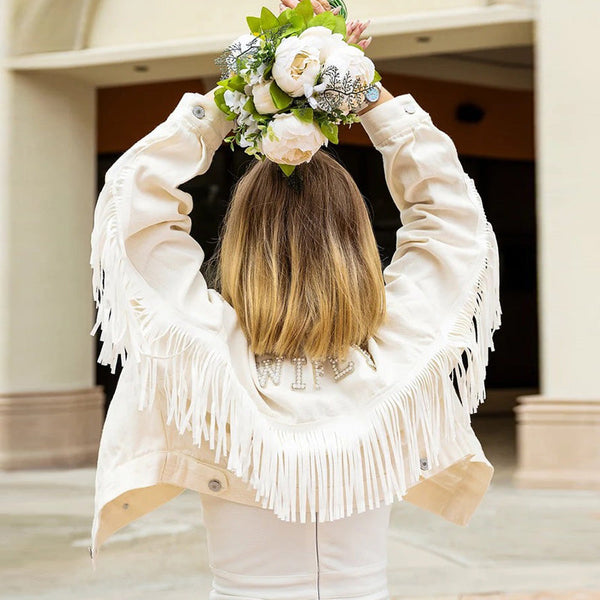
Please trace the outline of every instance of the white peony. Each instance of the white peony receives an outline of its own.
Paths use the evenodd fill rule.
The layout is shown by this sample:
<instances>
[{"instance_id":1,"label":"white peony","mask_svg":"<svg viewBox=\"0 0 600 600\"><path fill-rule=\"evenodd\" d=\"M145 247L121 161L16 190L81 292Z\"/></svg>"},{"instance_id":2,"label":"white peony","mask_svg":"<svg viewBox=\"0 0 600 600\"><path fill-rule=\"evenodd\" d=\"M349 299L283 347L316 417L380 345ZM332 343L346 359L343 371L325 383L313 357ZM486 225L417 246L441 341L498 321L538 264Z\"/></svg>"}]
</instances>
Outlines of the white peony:
<instances>
[{"instance_id":1,"label":"white peony","mask_svg":"<svg viewBox=\"0 0 600 600\"><path fill-rule=\"evenodd\" d=\"M320 84L305 88L305 94L308 99L309 105L314 109L328 110L328 101L318 98L326 89L340 89L345 78L349 74L352 85L358 77L361 87L367 87L373 81L375 74L375 68L373 63L360 49L344 44L345 47L339 48L330 54L324 65ZM349 99L341 102L336 106L343 114L347 114L355 107ZM330 99L336 97L329 94ZM340 98L344 98L344 94L340 94Z\"/></svg>"},{"instance_id":2,"label":"white peony","mask_svg":"<svg viewBox=\"0 0 600 600\"><path fill-rule=\"evenodd\" d=\"M328 57L324 64L324 70L331 66L336 67L343 78L348 72L353 79L358 77L364 85L368 85L373 81L375 73L374 63L358 48L345 44L345 47L339 48Z\"/></svg>"},{"instance_id":3,"label":"white peony","mask_svg":"<svg viewBox=\"0 0 600 600\"><path fill-rule=\"evenodd\" d=\"M304 84L314 85L320 71L321 65L319 58L320 52L318 48L307 43L299 37L292 36L282 40L275 53L275 60L272 70L273 77L280 88L291 96L296 97L304 95Z\"/></svg>"},{"instance_id":4,"label":"white peony","mask_svg":"<svg viewBox=\"0 0 600 600\"><path fill-rule=\"evenodd\" d=\"M315 26L307 29L297 37L302 40L308 45L313 46L319 49L319 59L321 63L325 62L333 52L347 45L340 33L333 33L330 29L323 26Z\"/></svg>"},{"instance_id":5,"label":"white peony","mask_svg":"<svg viewBox=\"0 0 600 600\"><path fill-rule=\"evenodd\" d=\"M258 112L262 114L272 114L277 112L278 110L273 101L270 93L271 81L258 84L253 87L252 92L255 107Z\"/></svg>"},{"instance_id":6,"label":"white peony","mask_svg":"<svg viewBox=\"0 0 600 600\"><path fill-rule=\"evenodd\" d=\"M316 124L300 121L293 113L276 114L262 138L262 151L267 158L279 164L296 165L310 161L312 157L322 145L327 145L328 141Z\"/></svg>"}]
</instances>

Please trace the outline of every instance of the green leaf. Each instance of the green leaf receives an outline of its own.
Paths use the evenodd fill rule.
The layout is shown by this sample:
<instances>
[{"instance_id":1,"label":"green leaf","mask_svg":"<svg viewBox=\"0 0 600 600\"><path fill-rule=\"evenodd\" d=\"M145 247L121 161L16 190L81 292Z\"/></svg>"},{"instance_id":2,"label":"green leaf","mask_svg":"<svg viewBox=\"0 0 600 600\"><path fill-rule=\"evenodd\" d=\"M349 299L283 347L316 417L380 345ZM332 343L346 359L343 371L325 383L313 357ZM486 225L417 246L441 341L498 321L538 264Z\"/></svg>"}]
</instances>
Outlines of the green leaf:
<instances>
[{"instance_id":1,"label":"green leaf","mask_svg":"<svg viewBox=\"0 0 600 600\"><path fill-rule=\"evenodd\" d=\"M347 27L346 22L341 15L333 15L336 21L335 25L335 29L333 29L333 33L340 33L343 37L344 41L346 39L347 31Z\"/></svg>"},{"instance_id":2,"label":"green leaf","mask_svg":"<svg viewBox=\"0 0 600 600\"><path fill-rule=\"evenodd\" d=\"M261 11L260 23L262 28L263 32L271 29L279 27L279 23L277 18L267 7L263 7Z\"/></svg>"},{"instance_id":3,"label":"green leaf","mask_svg":"<svg viewBox=\"0 0 600 600\"><path fill-rule=\"evenodd\" d=\"M245 86L246 86L246 82L242 77L238 75L234 75L233 77L229 78L227 87L233 91L244 92Z\"/></svg>"},{"instance_id":4,"label":"green leaf","mask_svg":"<svg viewBox=\"0 0 600 600\"><path fill-rule=\"evenodd\" d=\"M279 34L280 40L295 35L299 35L306 29L306 25L303 19L298 15L291 15L289 23L287 25Z\"/></svg>"},{"instance_id":5,"label":"green leaf","mask_svg":"<svg viewBox=\"0 0 600 600\"><path fill-rule=\"evenodd\" d=\"M220 110L229 116L231 113L231 111L227 105L224 100L224 94L227 88L223 87L219 87L214 94L214 99L215 103Z\"/></svg>"},{"instance_id":6,"label":"green leaf","mask_svg":"<svg viewBox=\"0 0 600 600\"><path fill-rule=\"evenodd\" d=\"M314 113L312 108L300 108L296 109L292 109L292 114L294 114L300 121L308 123L312 123L313 121Z\"/></svg>"},{"instance_id":7,"label":"green leaf","mask_svg":"<svg viewBox=\"0 0 600 600\"><path fill-rule=\"evenodd\" d=\"M279 166L284 173L285 175L289 177L293 172L295 170L295 166L293 165L279 164Z\"/></svg>"},{"instance_id":8,"label":"green leaf","mask_svg":"<svg viewBox=\"0 0 600 600\"><path fill-rule=\"evenodd\" d=\"M261 32L261 19L257 17L249 16L246 19L248 25L251 33L258 36Z\"/></svg>"},{"instance_id":9,"label":"green leaf","mask_svg":"<svg viewBox=\"0 0 600 600\"><path fill-rule=\"evenodd\" d=\"M235 91L244 92L245 87L246 83L242 77L238 75L234 75L234 76L227 79L221 80L217 82L217 85L229 90Z\"/></svg>"},{"instance_id":10,"label":"green leaf","mask_svg":"<svg viewBox=\"0 0 600 600\"><path fill-rule=\"evenodd\" d=\"M254 115L255 115L259 114L256 108L252 97L248 97L248 101L244 104L243 108L247 111Z\"/></svg>"},{"instance_id":11,"label":"green leaf","mask_svg":"<svg viewBox=\"0 0 600 600\"><path fill-rule=\"evenodd\" d=\"M307 25L308 27L319 26L323 26L329 29L334 33L341 33L345 38L347 30L346 23L343 17L339 15L334 15L328 11L324 12L314 16L308 21Z\"/></svg>"},{"instance_id":12,"label":"green leaf","mask_svg":"<svg viewBox=\"0 0 600 600\"><path fill-rule=\"evenodd\" d=\"M280 13L278 17L278 22L280 26L282 26L288 24L289 22L291 10L287 9Z\"/></svg>"},{"instance_id":13,"label":"green leaf","mask_svg":"<svg viewBox=\"0 0 600 600\"><path fill-rule=\"evenodd\" d=\"M335 15L332 15L330 11L326 11L312 17L307 24L309 26L307 27L323 26L333 30L333 24Z\"/></svg>"},{"instance_id":14,"label":"green leaf","mask_svg":"<svg viewBox=\"0 0 600 600\"><path fill-rule=\"evenodd\" d=\"M299 14L292 11L289 17L289 22L292 26L290 29L294 32L299 32L303 31L306 27L306 23L303 17ZM285 34L289 36L289 30L286 30Z\"/></svg>"},{"instance_id":15,"label":"green leaf","mask_svg":"<svg viewBox=\"0 0 600 600\"><path fill-rule=\"evenodd\" d=\"M294 99L287 94L273 81L270 87L270 91L271 97L275 106L280 110L287 108L292 102Z\"/></svg>"},{"instance_id":16,"label":"green leaf","mask_svg":"<svg viewBox=\"0 0 600 600\"><path fill-rule=\"evenodd\" d=\"M312 5L311 0L301 0L297 6L293 9L296 14L300 15L303 19L305 23L308 23L314 15L314 10Z\"/></svg>"},{"instance_id":17,"label":"green leaf","mask_svg":"<svg viewBox=\"0 0 600 600\"><path fill-rule=\"evenodd\" d=\"M376 83L380 81L381 79L381 74L380 76L379 72L375 71L375 75L373 81L370 83Z\"/></svg>"},{"instance_id":18,"label":"green leaf","mask_svg":"<svg viewBox=\"0 0 600 600\"><path fill-rule=\"evenodd\" d=\"M327 122L321 122L320 127L321 131L326 138L330 141L335 144L339 144L338 133L338 126L331 124Z\"/></svg>"}]
</instances>

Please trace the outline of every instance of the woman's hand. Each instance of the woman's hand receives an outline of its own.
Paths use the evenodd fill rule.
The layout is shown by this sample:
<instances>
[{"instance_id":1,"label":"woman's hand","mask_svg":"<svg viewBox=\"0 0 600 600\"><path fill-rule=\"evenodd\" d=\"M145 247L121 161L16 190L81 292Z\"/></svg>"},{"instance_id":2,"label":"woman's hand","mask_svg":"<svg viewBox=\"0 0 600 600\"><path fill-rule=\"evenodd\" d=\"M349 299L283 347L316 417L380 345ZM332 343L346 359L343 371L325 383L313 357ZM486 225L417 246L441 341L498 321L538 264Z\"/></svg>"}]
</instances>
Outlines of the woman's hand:
<instances>
[{"instance_id":1,"label":"woman's hand","mask_svg":"<svg viewBox=\"0 0 600 600\"><path fill-rule=\"evenodd\" d=\"M346 40L347 42L359 45L364 51L370 44L372 40L372 36L366 39L359 39L371 22L371 20L364 22L355 19L347 22L347 35Z\"/></svg>"},{"instance_id":2,"label":"woman's hand","mask_svg":"<svg viewBox=\"0 0 600 600\"><path fill-rule=\"evenodd\" d=\"M358 45L365 51L372 41L372 37L365 39L360 39L362 35L370 23L370 20L365 22L355 19L347 22L347 27L346 42ZM341 11L340 7L333 9L327 0L310 0L316 15L330 10L333 14L337 14ZM300 0L281 0L280 7L280 12L288 8L295 8Z\"/></svg>"}]
</instances>

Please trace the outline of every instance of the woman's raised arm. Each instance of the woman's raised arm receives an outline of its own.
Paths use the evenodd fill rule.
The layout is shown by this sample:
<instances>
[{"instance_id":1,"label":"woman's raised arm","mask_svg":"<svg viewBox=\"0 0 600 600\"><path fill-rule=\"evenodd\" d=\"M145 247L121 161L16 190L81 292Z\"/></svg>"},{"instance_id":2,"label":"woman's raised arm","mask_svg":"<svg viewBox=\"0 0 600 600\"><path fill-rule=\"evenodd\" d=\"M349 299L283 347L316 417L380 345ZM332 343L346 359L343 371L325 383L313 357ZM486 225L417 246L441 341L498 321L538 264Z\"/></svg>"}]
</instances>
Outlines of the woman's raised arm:
<instances>
[{"instance_id":1,"label":"woman's raised arm","mask_svg":"<svg viewBox=\"0 0 600 600\"><path fill-rule=\"evenodd\" d=\"M97 318L91 335L101 326L103 346L98 360L102 364L110 364L114 373L119 354L123 365L129 353L149 352L151 343L155 341L160 332L166 333L170 324L183 319L199 331L219 332L226 303L216 291L208 288L200 270L204 257L203 248L190 236L192 201L191 195L182 191L177 186L207 171L214 155L231 126L213 100L214 90L206 94L186 92L166 119L126 151L109 169L95 209L93 230L91 236L91 262L93 273L93 291L97 309Z\"/></svg>"},{"instance_id":2,"label":"woman's raised arm","mask_svg":"<svg viewBox=\"0 0 600 600\"><path fill-rule=\"evenodd\" d=\"M466 350L473 366L477 390L468 395L472 411L484 395L483 383L488 348L493 349L492 332L500 326L499 281L499 261L496 237L484 211L481 199L471 178L464 172L454 144L449 136L434 125L429 114L420 106L411 94L404 94L394 98L385 92L378 104L361 115L361 121L375 147L382 153L387 185L400 214L402 225L397 229L396 248L390 263L384 271L389 317L385 333L393 345L402 343L408 334L414 342L420 337L425 348L454 347L457 355Z\"/></svg>"}]
</instances>

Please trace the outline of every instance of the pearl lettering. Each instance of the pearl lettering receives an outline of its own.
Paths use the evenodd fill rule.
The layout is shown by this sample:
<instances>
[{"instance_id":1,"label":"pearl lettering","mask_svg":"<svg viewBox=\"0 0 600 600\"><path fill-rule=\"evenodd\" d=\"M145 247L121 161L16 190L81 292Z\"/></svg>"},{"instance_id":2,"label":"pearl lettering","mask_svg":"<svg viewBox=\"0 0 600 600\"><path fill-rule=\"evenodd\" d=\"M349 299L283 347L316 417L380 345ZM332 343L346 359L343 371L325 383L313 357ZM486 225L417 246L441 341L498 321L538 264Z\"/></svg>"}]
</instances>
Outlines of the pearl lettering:
<instances>
[{"instance_id":1,"label":"pearl lettering","mask_svg":"<svg viewBox=\"0 0 600 600\"><path fill-rule=\"evenodd\" d=\"M313 370L313 375L314 389L321 389L321 386L319 384L319 378L323 377L325 373L324 368L324 363L320 359L315 361L311 361Z\"/></svg>"},{"instance_id":2,"label":"pearl lettering","mask_svg":"<svg viewBox=\"0 0 600 600\"><path fill-rule=\"evenodd\" d=\"M350 360L344 368L340 370L339 362L336 358L329 356L328 359L331 365L334 372L334 378L336 382L345 377L354 371L354 362Z\"/></svg>"},{"instance_id":3,"label":"pearl lettering","mask_svg":"<svg viewBox=\"0 0 600 600\"><path fill-rule=\"evenodd\" d=\"M270 377L275 385L280 385L281 367L283 361L283 357L279 356L274 359L272 358L257 360L257 367L259 382L262 387L265 387Z\"/></svg>"},{"instance_id":4,"label":"pearl lettering","mask_svg":"<svg viewBox=\"0 0 600 600\"><path fill-rule=\"evenodd\" d=\"M337 383L355 371L355 362L349 359L343 367L338 359L332 356L327 356L327 361L321 360L311 360L313 386L313 390L321 390L320 380L326 375L325 362L328 362L333 373L333 381ZM274 385L280 385L282 365L286 357L273 355L262 358L255 356L258 380L261 387L266 387L270 378ZM295 391L302 391L307 389L307 385L304 379L304 368L308 363L307 356L298 356L290 358L294 368L294 380L291 384L291 389ZM359 351L368 366L373 370L377 370L374 360L368 350L357 345L351 346Z\"/></svg>"},{"instance_id":5,"label":"pearl lettering","mask_svg":"<svg viewBox=\"0 0 600 600\"><path fill-rule=\"evenodd\" d=\"M292 362L295 367L295 381L291 385L291 390L306 390L306 384L302 380L303 370L303 366L306 365L307 361L306 357L293 357Z\"/></svg>"}]
</instances>

